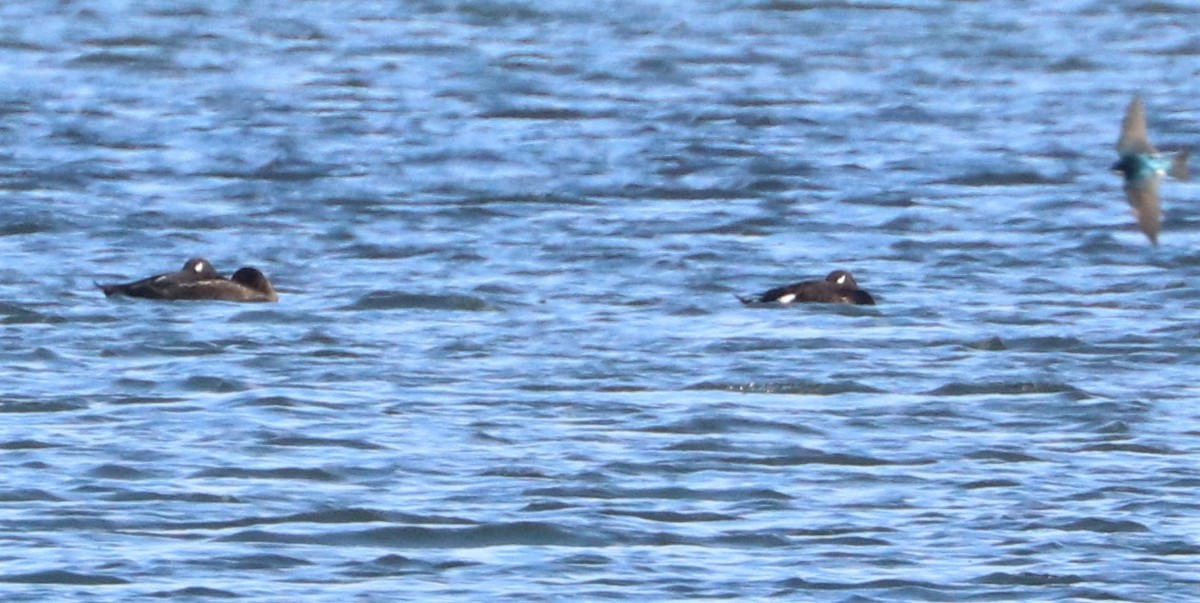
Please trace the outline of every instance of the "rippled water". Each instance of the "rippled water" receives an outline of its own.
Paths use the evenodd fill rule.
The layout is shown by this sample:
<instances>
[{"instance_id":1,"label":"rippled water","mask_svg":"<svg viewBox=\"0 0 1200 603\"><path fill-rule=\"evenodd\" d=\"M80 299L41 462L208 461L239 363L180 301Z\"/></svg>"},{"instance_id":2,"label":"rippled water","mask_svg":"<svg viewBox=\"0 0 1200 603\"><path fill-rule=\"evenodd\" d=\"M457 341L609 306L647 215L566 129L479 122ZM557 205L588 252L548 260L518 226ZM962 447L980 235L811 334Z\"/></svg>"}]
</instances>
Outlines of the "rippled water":
<instances>
[{"instance_id":1,"label":"rippled water","mask_svg":"<svg viewBox=\"0 0 1200 603\"><path fill-rule=\"evenodd\" d=\"M1194 183L1165 182L1162 246L1153 248L1137 230L1110 166L1121 113L1133 92L1145 94L1153 142L1166 148L1195 144L1200 124L1195 98L1200 10L1185 2L910 2L900 1L540 2L466 1L351 4L307 2L31 2L0 5L0 336L3 340L0 591L6 600L690 600L773 597L817 601L1075 600L1184 601L1200 597L1200 406L1196 402L1200 220ZM263 268L282 292L278 305L107 300L91 284L175 270L190 256L206 256L227 274L242 264ZM733 296L824 274L849 268L881 304L874 307L743 308Z\"/></svg>"}]
</instances>

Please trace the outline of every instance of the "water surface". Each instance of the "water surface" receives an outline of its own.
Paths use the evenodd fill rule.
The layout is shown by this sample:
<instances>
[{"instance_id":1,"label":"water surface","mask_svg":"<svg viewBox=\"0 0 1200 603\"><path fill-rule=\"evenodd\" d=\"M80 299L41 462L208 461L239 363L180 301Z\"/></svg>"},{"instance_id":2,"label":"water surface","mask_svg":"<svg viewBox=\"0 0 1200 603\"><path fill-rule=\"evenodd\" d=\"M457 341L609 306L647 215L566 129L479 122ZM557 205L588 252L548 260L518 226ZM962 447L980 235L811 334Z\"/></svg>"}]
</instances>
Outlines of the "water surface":
<instances>
[{"instance_id":1,"label":"water surface","mask_svg":"<svg viewBox=\"0 0 1200 603\"><path fill-rule=\"evenodd\" d=\"M401 2L345 6L314 2L15 3L0 8L0 303L2 455L0 590L7 600L464 601L785 599L811 601L1073 600L1178 601L1200 597L1196 386L1200 261L1194 184L1165 182L1162 246L1152 247L1137 229L1110 166L1122 111L1134 92L1145 94L1152 140L1163 149L1193 144L1200 130L1194 95L1197 11L1186 3L824 2L730 0L719 2ZM277 305L106 300L92 284L172 271L199 255L228 274L242 264L263 268L282 293ZM734 296L828 273L845 267L881 302L875 307L742 308Z\"/></svg>"}]
</instances>

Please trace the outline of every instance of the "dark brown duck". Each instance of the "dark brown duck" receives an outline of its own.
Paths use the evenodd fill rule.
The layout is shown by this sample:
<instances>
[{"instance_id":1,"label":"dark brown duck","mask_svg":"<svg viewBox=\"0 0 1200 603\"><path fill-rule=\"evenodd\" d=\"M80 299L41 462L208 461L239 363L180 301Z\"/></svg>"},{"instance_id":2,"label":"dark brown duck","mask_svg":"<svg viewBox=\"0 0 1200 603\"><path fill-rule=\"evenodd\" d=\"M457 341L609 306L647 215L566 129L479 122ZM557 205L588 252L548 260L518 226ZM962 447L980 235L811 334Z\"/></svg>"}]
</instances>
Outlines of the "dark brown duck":
<instances>
[{"instance_id":1,"label":"dark brown duck","mask_svg":"<svg viewBox=\"0 0 1200 603\"><path fill-rule=\"evenodd\" d=\"M187 261L181 270L149 277L127 283L102 285L97 283L106 296L122 295L132 297L167 300L217 300L243 302L275 302L279 297L262 271L249 267L240 268L228 279L220 275L206 259L194 258Z\"/></svg>"},{"instance_id":2,"label":"dark brown duck","mask_svg":"<svg viewBox=\"0 0 1200 603\"><path fill-rule=\"evenodd\" d=\"M780 304L801 303L830 303L868 305L874 305L875 301L869 293L859 288L854 278L848 271L836 270L828 274L823 281L805 281L771 289L759 294L747 297L737 296L741 302L748 305L776 303Z\"/></svg>"}]
</instances>

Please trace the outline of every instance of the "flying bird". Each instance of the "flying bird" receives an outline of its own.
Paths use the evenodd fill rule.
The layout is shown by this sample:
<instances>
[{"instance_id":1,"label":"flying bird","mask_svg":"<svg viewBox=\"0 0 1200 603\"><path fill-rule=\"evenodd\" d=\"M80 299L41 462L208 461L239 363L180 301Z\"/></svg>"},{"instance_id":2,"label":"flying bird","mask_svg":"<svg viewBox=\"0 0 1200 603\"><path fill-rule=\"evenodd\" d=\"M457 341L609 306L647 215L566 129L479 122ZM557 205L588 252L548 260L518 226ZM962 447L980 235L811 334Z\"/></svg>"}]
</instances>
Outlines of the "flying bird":
<instances>
[{"instance_id":1,"label":"flying bird","mask_svg":"<svg viewBox=\"0 0 1200 603\"><path fill-rule=\"evenodd\" d=\"M1140 96L1135 95L1128 106L1116 146L1120 159L1111 167L1123 176L1125 193L1141 229L1153 244L1157 245L1161 219L1161 212L1158 189L1161 178L1168 174L1179 180L1188 180L1188 159L1191 149L1185 149L1171 156L1159 153L1148 140L1144 105Z\"/></svg>"}]
</instances>

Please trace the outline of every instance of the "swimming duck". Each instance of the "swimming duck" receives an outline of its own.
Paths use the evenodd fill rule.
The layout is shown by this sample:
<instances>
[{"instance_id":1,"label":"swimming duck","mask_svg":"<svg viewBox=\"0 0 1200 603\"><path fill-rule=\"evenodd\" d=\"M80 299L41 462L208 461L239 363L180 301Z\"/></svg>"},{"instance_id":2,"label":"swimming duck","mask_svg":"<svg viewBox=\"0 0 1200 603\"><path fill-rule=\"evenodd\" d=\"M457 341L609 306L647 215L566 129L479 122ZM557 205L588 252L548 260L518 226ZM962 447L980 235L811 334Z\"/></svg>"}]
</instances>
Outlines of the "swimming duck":
<instances>
[{"instance_id":1,"label":"swimming duck","mask_svg":"<svg viewBox=\"0 0 1200 603\"><path fill-rule=\"evenodd\" d=\"M827 275L823 281L805 281L771 289L759 294L747 297L737 296L742 303L747 305L772 303L785 304L804 302L874 305L875 301L869 293L858 288L857 282L849 272L842 270L835 270Z\"/></svg>"},{"instance_id":2,"label":"swimming duck","mask_svg":"<svg viewBox=\"0 0 1200 603\"><path fill-rule=\"evenodd\" d=\"M121 295L144 298L170 300L218 300L244 302L274 302L278 300L278 295L262 272L252 267L239 268L229 279L222 277L208 261L202 258L192 258L185 263L182 269L176 272L161 274L122 284L97 285L106 296Z\"/></svg>"}]
</instances>

